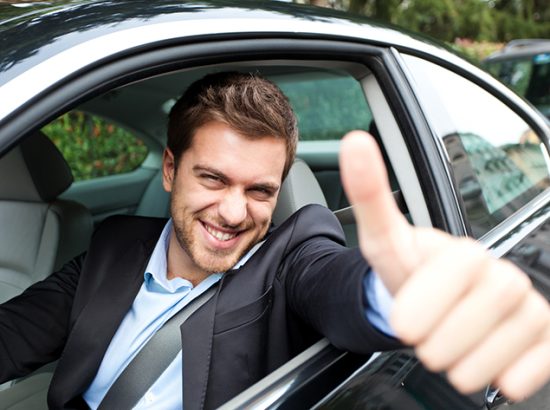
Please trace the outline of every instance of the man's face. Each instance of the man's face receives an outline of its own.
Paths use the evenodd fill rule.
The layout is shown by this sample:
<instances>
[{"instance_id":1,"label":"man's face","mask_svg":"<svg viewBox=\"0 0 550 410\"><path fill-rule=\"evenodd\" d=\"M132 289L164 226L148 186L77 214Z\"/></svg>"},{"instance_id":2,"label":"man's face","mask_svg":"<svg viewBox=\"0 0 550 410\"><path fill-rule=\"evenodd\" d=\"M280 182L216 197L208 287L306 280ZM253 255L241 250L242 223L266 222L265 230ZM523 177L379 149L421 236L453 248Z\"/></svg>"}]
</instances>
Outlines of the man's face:
<instances>
[{"instance_id":1,"label":"man's face","mask_svg":"<svg viewBox=\"0 0 550 410\"><path fill-rule=\"evenodd\" d=\"M163 186L171 195L171 212L175 234L179 247L179 261L183 269L194 269L198 273L224 272L232 268L244 254L266 234L276 202L285 162L286 148L284 140L271 137L249 139L237 133L222 122L209 122L197 130L190 148L184 152L176 169L173 156L169 150L165 151L163 165ZM171 272L177 275L185 275L191 272Z\"/></svg>"}]
</instances>

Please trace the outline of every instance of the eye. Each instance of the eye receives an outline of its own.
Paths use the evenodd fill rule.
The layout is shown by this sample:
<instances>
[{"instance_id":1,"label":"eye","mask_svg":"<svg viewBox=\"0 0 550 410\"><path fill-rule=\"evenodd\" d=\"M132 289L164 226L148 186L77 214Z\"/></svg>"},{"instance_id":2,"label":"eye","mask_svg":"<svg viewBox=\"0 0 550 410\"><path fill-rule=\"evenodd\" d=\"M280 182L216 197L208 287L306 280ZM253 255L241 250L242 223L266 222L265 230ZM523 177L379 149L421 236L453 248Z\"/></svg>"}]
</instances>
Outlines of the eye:
<instances>
[{"instance_id":1,"label":"eye","mask_svg":"<svg viewBox=\"0 0 550 410\"><path fill-rule=\"evenodd\" d=\"M216 181L221 181L221 180L218 176L210 174L205 174L200 177L202 177L209 180Z\"/></svg>"},{"instance_id":2,"label":"eye","mask_svg":"<svg viewBox=\"0 0 550 410\"><path fill-rule=\"evenodd\" d=\"M253 197L259 200L267 200L273 197L274 195L274 190L269 188L261 187L254 187L256 188L252 188L248 191L253 195Z\"/></svg>"},{"instance_id":3,"label":"eye","mask_svg":"<svg viewBox=\"0 0 550 410\"><path fill-rule=\"evenodd\" d=\"M218 188L223 187L224 183L223 179L219 176L214 174L207 173L203 173L199 175L202 184L208 188Z\"/></svg>"}]
</instances>

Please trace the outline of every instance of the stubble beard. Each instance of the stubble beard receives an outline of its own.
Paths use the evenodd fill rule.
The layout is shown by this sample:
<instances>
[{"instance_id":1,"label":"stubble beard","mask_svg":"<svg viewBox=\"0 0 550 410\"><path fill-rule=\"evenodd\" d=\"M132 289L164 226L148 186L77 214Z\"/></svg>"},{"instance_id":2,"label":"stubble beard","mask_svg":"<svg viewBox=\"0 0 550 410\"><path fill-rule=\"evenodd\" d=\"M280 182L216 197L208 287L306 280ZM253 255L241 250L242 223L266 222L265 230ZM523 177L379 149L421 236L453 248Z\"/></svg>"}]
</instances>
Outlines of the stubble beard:
<instances>
[{"instance_id":1,"label":"stubble beard","mask_svg":"<svg viewBox=\"0 0 550 410\"><path fill-rule=\"evenodd\" d=\"M206 274L221 273L228 271L258 242L265 236L269 224L268 222L264 228L257 232L260 234L251 239L244 247L240 248L225 250L210 250L200 245L199 241L195 239L193 228L195 224L201 224L200 220L209 220L204 212L192 213L184 209L176 209L172 206L171 210L173 222L173 228L179 245L189 257L196 267ZM255 226L252 221L243 223L239 230L247 229L251 229ZM218 226L224 226L221 222Z\"/></svg>"}]
</instances>

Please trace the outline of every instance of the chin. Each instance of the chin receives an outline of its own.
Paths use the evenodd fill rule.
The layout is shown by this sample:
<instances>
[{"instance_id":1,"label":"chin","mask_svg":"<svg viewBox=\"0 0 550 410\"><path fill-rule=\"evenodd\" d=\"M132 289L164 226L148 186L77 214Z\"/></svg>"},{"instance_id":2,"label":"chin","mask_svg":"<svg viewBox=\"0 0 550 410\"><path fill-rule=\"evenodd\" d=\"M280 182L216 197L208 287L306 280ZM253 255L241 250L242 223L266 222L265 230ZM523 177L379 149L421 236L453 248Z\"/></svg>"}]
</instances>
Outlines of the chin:
<instances>
[{"instance_id":1,"label":"chin","mask_svg":"<svg viewBox=\"0 0 550 410\"><path fill-rule=\"evenodd\" d=\"M241 257L233 257L232 255L230 259L226 258L223 260L211 260L216 258L210 258L206 259L199 258L199 260L195 259L195 264L202 270L210 274L215 273L223 273L233 268L237 263Z\"/></svg>"},{"instance_id":2,"label":"chin","mask_svg":"<svg viewBox=\"0 0 550 410\"><path fill-rule=\"evenodd\" d=\"M191 251L191 257L197 266L206 272L211 273L222 273L232 269L249 251L258 241L254 240L252 241L247 241L246 246L242 246L237 249L234 249L228 252L220 251L214 251L206 249L195 249L195 252Z\"/></svg>"}]
</instances>

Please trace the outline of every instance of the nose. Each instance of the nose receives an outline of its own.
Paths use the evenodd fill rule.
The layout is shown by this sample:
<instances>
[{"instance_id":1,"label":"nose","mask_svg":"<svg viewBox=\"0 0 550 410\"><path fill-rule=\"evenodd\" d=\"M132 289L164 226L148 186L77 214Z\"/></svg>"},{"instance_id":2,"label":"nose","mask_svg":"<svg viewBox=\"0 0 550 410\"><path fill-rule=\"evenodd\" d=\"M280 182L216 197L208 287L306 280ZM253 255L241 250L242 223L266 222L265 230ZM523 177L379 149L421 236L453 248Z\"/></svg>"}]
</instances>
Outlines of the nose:
<instances>
[{"instance_id":1,"label":"nose","mask_svg":"<svg viewBox=\"0 0 550 410\"><path fill-rule=\"evenodd\" d=\"M226 192L219 204L218 209L219 215L228 226L235 227L244 222L247 216L247 199L244 193L237 189L233 189Z\"/></svg>"}]
</instances>

